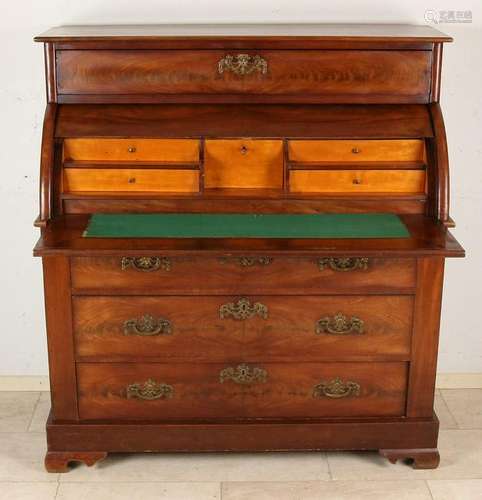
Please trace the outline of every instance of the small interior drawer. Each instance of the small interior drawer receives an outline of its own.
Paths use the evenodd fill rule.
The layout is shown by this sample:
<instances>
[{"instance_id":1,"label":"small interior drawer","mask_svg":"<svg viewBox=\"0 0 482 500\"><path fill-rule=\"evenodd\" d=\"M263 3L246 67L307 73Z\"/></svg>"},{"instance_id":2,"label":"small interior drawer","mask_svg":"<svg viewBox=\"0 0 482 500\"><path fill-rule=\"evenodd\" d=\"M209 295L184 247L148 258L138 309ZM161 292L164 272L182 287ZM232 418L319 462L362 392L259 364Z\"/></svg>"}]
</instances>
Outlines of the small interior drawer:
<instances>
[{"instance_id":1,"label":"small interior drawer","mask_svg":"<svg viewBox=\"0 0 482 500\"><path fill-rule=\"evenodd\" d=\"M289 180L289 188L291 192L345 193L401 193L412 194L425 192L426 177L425 170L315 170L291 170Z\"/></svg>"},{"instance_id":2,"label":"small interior drawer","mask_svg":"<svg viewBox=\"0 0 482 500\"><path fill-rule=\"evenodd\" d=\"M276 140L231 139L227 140L205 140L205 160L204 167L205 175L204 184L206 188L283 188L283 140Z\"/></svg>"},{"instance_id":3,"label":"small interior drawer","mask_svg":"<svg viewBox=\"0 0 482 500\"><path fill-rule=\"evenodd\" d=\"M176 162L199 162L199 141L191 139L140 139L136 138L122 139L98 138L70 138L64 140L64 160L69 161L128 161L132 162L141 161Z\"/></svg>"},{"instance_id":4,"label":"small interior drawer","mask_svg":"<svg viewBox=\"0 0 482 500\"><path fill-rule=\"evenodd\" d=\"M199 171L186 169L131 169L111 168L107 169L97 168L65 168L63 172L63 193L88 192L199 192Z\"/></svg>"},{"instance_id":5,"label":"small interior drawer","mask_svg":"<svg viewBox=\"0 0 482 500\"><path fill-rule=\"evenodd\" d=\"M374 162L382 161L401 162L423 162L425 157L424 146L424 141L418 139L408 140L290 140L288 146L289 160L296 162L363 162L367 161Z\"/></svg>"}]
</instances>

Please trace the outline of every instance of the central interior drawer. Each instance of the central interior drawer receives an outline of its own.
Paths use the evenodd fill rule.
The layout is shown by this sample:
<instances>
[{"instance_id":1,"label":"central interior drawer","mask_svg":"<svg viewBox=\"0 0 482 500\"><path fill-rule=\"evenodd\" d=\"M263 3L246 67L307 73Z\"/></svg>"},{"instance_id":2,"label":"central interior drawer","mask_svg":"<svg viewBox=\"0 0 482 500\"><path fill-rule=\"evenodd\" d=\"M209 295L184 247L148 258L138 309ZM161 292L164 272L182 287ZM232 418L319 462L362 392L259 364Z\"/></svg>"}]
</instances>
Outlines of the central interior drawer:
<instances>
[{"instance_id":1,"label":"central interior drawer","mask_svg":"<svg viewBox=\"0 0 482 500\"><path fill-rule=\"evenodd\" d=\"M241 360L237 363L221 364L134 364L82 363L77 365L79 415L82 420L98 420L102 419L158 421L176 419L282 418L287 417L311 418L338 417L401 416L405 414L407 363L314 363L300 364L252 363Z\"/></svg>"},{"instance_id":2,"label":"central interior drawer","mask_svg":"<svg viewBox=\"0 0 482 500\"><path fill-rule=\"evenodd\" d=\"M358 360L371 359L409 360L410 354L413 296L352 296L335 297L325 296L197 296L194 300L190 297L80 297L73 297L73 324L77 359L107 360L126 360L145 359L179 361L234 361L241 356L251 360L295 360L306 361L342 359Z\"/></svg>"}]
</instances>

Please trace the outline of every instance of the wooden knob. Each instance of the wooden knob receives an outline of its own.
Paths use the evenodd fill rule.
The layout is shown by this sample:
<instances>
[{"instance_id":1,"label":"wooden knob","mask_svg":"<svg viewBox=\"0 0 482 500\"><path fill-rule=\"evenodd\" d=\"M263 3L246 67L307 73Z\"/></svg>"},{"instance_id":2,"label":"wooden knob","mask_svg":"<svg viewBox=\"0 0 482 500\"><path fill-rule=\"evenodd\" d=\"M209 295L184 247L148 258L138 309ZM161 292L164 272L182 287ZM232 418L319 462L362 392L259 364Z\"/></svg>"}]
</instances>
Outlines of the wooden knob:
<instances>
[{"instance_id":1,"label":"wooden knob","mask_svg":"<svg viewBox=\"0 0 482 500\"><path fill-rule=\"evenodd\" d=\"M353 147L355 148L351 148L353 149L351 150L353 154L357 154L361 152L361 150L357 147Z\"/></svg>"},{"instance_id":2,"label":"wooden knob","mask_svg":"<svg viewBox=\"0 0 482 500\"><path fill-rule=\"evenodd\" d=\"M136 178L128 178L128 183L132 184L136 183Z\"/></svg>"},{"instance_id":3,"label":"wooden knob","mask_svg":"<svg viewBox=\"0 0 482 500\"><path fill-rule=\"evenodd\" d=\"M131 146L130 147L129 146L127 150L129 153L133 153L136 152L136 147Z\"/></svg>"},{"instance_id":4,"label":"wooden knob","mask_svg":"<svg viewBox=\"0 0 482 500\"><path fill-rule=\"evenodd\" d=\"M360 179L356 179L356 178L352 180L353 184L361 184L361 180Z\"/></svg>"},{"instance_id":5,"label":"wooden knob","mask_svg":"<svg viewBox=\"0 0 482 500\"><path fill-rule=\"evenodd\" d=\"M242 147L241 145L240 151L242 155L246 155L248 151L248 150L247 146L243 145Z\"/></svg>"}]
</instances>

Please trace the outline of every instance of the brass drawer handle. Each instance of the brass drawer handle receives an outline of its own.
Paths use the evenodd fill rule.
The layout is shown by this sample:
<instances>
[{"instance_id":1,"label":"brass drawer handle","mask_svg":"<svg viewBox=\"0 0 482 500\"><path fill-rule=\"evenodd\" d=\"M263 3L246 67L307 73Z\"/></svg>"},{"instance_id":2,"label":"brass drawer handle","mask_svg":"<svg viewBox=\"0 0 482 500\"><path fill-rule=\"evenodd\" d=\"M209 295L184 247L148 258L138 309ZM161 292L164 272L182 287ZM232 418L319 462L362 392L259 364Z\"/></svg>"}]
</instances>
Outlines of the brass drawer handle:
<instances>
[{"instance_id":1,"label":"brass drawer handle","mask_svg":"<svg viewBox=\"0 0 482 500\"><path fill-rule=\"evenodd\" d=\"M273 258L265 256L255 257L242 256L238 258L233 259L242 267L265 266L269 265L273 262ZM220 262L224 264L228 263L231 259L226 257L220 258Z\"/></svg>"},{"instance_id":2,"label":"brass drawer handle","mask_svg":"<svg viewBox=\"0 0 482 500\"><path fill-rule=\"evenodd\" d=\"M130 319L124 322L124 335L154 336L159 334L168 335L172 333L171 322L163 318L156 319L147 314L140 318Z\"/></svg>"},{"instance_id":3,"label":"brass drawer handle","mask_svg":"<svg viewBox=\"0 0 482 500\"><path fill-rule=\"evenodd\" d=\"M128 385L126 389L127 399L157 400L158 399L169 399L173 397L174 392L174 388L170 385L163 383L158 383L152 379L148 379L144 384L136 383Z\"/></svg>"},{"instance_id":4,"label":"brass drawer handle","mask_svg":"<svg viewBox=\"0 0 482 500\"><path fill-rule=\"evenodd\" d=\"M251 303L248 298L243 297L236 302L227 303L220 306L219 311L219 315L221 319L225 319L231 317L237 320L245 320L251 318L256 315L264 319L268 319L268 308L264 304L257 302Z\"/></svg>"},{"instance_id":5,"label":"brass drawer handle","mask_svg":"<svg viewBox=\"0 0 482 500\"><path fill-rule=\"evenodd\" d=\"M137 151L136 147L131 146L129 147L128 147L127 151L130 153L135 153Z\"/></svg>"},{"instance_id":6,"label":"brass drawer handle","mask_svg":"<svg viewBox=\"0 0 482 500\"><path fill-rule=\"evenodd\" d=\"M338 399L353 396L359 396L360 392L360 386L357 382L349 381L343 382L338 376L336 378L328 382L323 381L313 387L313 398L321 398L325 397L333 399Z\"/></svg>"},{"instance_id":7,"label":"brass drawer handle","mask_svg":"<svg viewBox=\"0 0 482 500\"><path fill-rule=\"evenodd\" d=\"M171 271L171 262L169 258L165 257L123 257L121 260L121 269L125 270L129 268L132 268L138 271L147 272L157 271L157 270L161 269L165 271Z\"/></svg>"},{"instance_id":8,"label":"brass drawer handle","mask_svg":"<svg viewBox=\"0 0 482 500\"><path fill-rule=\"evenodd\" d=\"M357 147L353 147L351 151L354 154L358 154L362 151Z\"/></svg>"},{"instance_id":9,"label":"brass drawer handle","mask_svg":"<svg viewBox=\"0 0 482 500\"><path fill-rule=\"evenodd\" d=\"M266 383L268 375L266 370L258 367L251 367L243 363L235 367L228 367L222 370L219 375L219 379L220 383L230 380L237 384L248 385L255 383Z\"/></svg>"},{"instance_id":10,"label":"brass drawer handle","mask_svg":"<svg viewBox=\"0 0 482 500\"><path fill-rule=\"evenodd\" d=\"M349 257L347 258L323 258L318 260L318 265L320 270L324 270L328 267L335 271L341 272L345 272L357 270L368 270L368 258L357 258Z\"/></svg>"},{"instance_id":11,"label":"brass drawer handle","mask_svg":"<svg viewBox=\"0 0 482 500\"><path fill-rule=\"evenodd\" d=\"M218 61L218 73L222 74L229 71L237 75L248 75L256 71L262 74L266 74L268 69L268 63L265 59L258 55L241 54L233 55L228 54Z\"/></svg>"},{"instance_id":12,"label":"brass drawer handle","mask_svg":"<svg viewBox=\"0 0 482 500\"><path fill-rule=\"evenodd\" d=\"M324 317L317 321L315 330L317 335L318 334L346 335L351 334L364 334L364 321L355 316L349 318L340 312L331 317Z\"/></svg>"}]
</instances>

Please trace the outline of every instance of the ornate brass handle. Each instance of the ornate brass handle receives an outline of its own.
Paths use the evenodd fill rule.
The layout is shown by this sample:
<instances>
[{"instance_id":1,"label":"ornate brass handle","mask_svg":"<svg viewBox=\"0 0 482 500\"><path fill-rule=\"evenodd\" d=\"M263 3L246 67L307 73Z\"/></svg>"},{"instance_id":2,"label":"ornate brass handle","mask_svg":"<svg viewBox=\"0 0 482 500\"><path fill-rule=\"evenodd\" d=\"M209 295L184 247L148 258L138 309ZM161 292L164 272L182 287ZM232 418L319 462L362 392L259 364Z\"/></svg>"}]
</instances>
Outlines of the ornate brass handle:
<instances>
[{"instance_id":1,"label":"ornate brass handle","mask_svg":"<svg viewBox=\"0 0 482 500\"><path fill-rule=\"evenodd\" d=\"M258 72L262 74L266 74L268 69L268 63L265 59L258 55L241 54L233 55L228 54L218 61L218 73L222 74L230 71L237 75L248 75L254 72Z\"/></svg>"},{"instance_id":2,"label":"ornate brass handle","mask_svg":"<svg viewBox=\"0 0 482 500\"><path fill-rule=\"evenodd\" d=\"M316 322L315 330L317 335L325 333L335 335L362 334L364 333L364 321L354 316L349 318L340 312L332 317L328 316L322 318Z\"/></svg>"},{"instance_id":3,"label":"ornate brass handle","mask_svg":"<svg viewBox=\"0 0 482 500\"><path fill-rule=\"evenodd\" d=\"M168 399L172 398L174 393L174 388L170 385L163 383L158 383L152 379L148 379L144 384L136 383L128 385L126 389L127 399L140 399L145 400Z\"/></svg>"},{"instance_id":4,"label":"ornate brass handle","mask_svg":"<svg viewBox=\"0 0 482 500\"><path fill-rule=\"evenodd\" d=\"M323 381L313 387L313 398L320 398L325 397L333 399L338 399L353 396L359 396L360 392L360 386L357 382L349 381L344 382L338 377L328 382Z\"/></svg>"},{"instance_id":5,"label":"ornate brass handle","mask_svg":"<svg viewBox=\"0 0 482 500\"><path fill-rule=\"evenodd\" d=\"M163 318L154 319L151 315L146 314L139 318L130 319L124 322L124 335L154 336L159 334L168 335L172 333L171 322Z\"/></svg>"},{"instance_id":6,"label":"ornate brass handle","mask_svg":"<svg viewBox=\"0 0 482 500\"><path fill-rule=\"evenodd\" d=\"M265 266L272 264L273 258L265 256L255 257L242 256L237 258L234 258L241 267ZM225 264L229 262L230 258L224 257L220 259L221 263Z\"/></svg>"},{"instance_id":7,"label":"ornate brass handle","mask_svg":"<svg viewBox=\"0 0 482 500\"><path fill-rule=\"evenodd\" d=\"M352 271L357 270L368 270L368 258L355 258L349 257L347 258L323 258L318 260L319 269L322 270L326 269L328 267L335 271L344 272Z\"/></svg>"},{"instance_id":8,"label":"ornate brass handle","mask_svg":"<svg viewBox=\"0 0 482 500\"><path fill-rule=\"evenodd\" d=\"M219 309L219 315L221 319L225 319L231 317L237 320L245 320L257 315L264 319L268 319L268 308L264 304L257 302L252 304L248 298L242 297L236 303L232 302L221 305Z\"/></svg>"},{"instance_id":9,"label":"ornate brass handle","mask_svg":"<svg viewBox=\"0 0 482 500\"><path fill-rule=\"evenodd\" d=\"M171 271L171 262L169 258L165 257L123 257L121 260L121 269L125 270L129 268L132 268L138 271L147 272L152 272L161 269L165 271Z\"/></svg>"},{"instance_id":10,"label":"ornate brass handle","mask_svg":"<svg viewBox=\"0 0 482 500\"><path fill-rule=\"evenodd\" d=\"M221 371L219 377L220 383L230 380L237 384L248 385L255 383L265 383L267 380L267 371L258 367L250 367L245 364L241 364L236 367L228 367L222 370Z\"/></svg>"}]
</instances>

